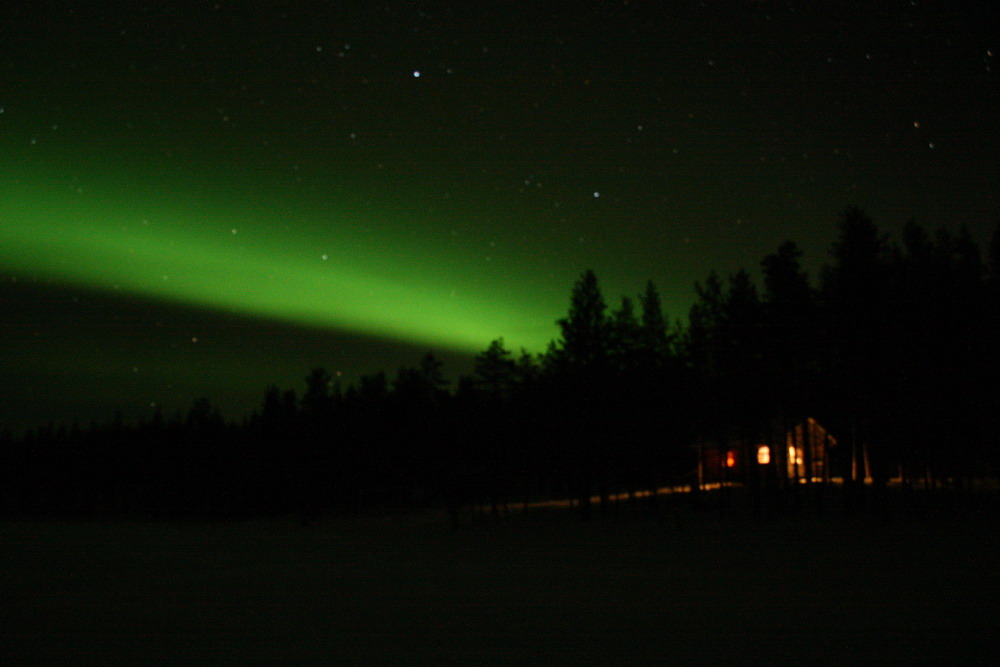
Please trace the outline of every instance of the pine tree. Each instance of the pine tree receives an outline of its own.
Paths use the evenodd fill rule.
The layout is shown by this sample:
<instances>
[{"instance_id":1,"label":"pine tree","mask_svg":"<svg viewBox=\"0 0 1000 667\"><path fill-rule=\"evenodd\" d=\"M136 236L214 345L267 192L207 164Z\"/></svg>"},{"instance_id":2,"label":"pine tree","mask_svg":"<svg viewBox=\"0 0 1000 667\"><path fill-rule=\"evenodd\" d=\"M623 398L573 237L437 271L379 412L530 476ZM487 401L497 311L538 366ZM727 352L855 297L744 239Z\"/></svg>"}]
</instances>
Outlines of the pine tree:
<instances>
[{"instance_id":1,"label":"pine tree","mask_svg":"<svg viewBox=\"0 0 1000 667\"><path fill-rule=\"evenodd\" d=\"M476 356L474 363L472 381L474 386L477 391L494 399L501 400L509 398L514 388L515 382L516 365L511 356L511 352L505 348L503 338L499 338L492 341L487 349Z\"/></svg>"},{"instance_id":2,"label":"pine tree","mask_svg":"<svg viewBox=\"0 0 1000 667\"><path fill-rule=\"evenodd\" d=\"M689 325L685 342L685 348L695 370L703 374L714 374L718 364L718 336L722 320L722 307L723 303L722 284L716 272L711 271L704 285L695 282L695 289L698 299L691 307L689 313Z\"/></svg>"},{"instance_id":3,"label":"pine tree","mask_svg":"<svg viewBox=\"0 0 1000 667\"><path fill-rule=\"evenodd\" d=\"M332 385L332 377L322 366L313 369L305 379L306 383L306 390L301 400L303 414L309 419L316 420L322 420L328 418L332 410L333 404L333 399L331 391Z\"/></svg>"},{"instance_id":4,"label":"pine tree","mask_svg":"<svg viewBox=\"0 0 1000 667\"><path fill-rule=\"evenodd\" d=\"M609 344L609 325L606 313L607 308L593 271L587 269L573 287L569 315L557 321L562 335L554 348L557 358L562 364L578 370L591 370L604 365L607 359Z\"/></svg>"},{"instance_id":5,"label":"pine tree","mask_svg":"<svg viewBox=\"0 0 1000 667\"><path fill-rule=\"evenodd\" d=\"M814 370L819 352L818 327L815 294L800 263L802 252L793 241L784 241L775 252L764 258L761 263L764 278L763 323L767 334L762 341L765 366L769 371L767 376L761 378L771 401L771 415L777 417L790 417L797 421L805 417L806 404L814 390Z\"/></svg>"},{"instance_id":6,"label":"pine tree","mask_svg":"<svg viewBox=\"0 0 1000 667\"><path fill-rule=\"evenodd\" d=\"M891 437L886 428L885 410L893 389L888 383L896 377L889 363L894 349L893 318L890 309L891 252L888 237L880 233L871 219L859 208L849 207L842 215L838 225L838 238L829 251L835 263L823 270L821 292L827 336L822 346L826 352L824 364L829 382L828 398L831 405L839 405L835 410L843 416L845 432L865 434L874 475L879 482L884 482L889 472L887 466ZM851 443L851 449L855 456L861 456L866 442ZM855 460L857 469L864 470L862 462Z\"/></svg>"},{"instance_id":7,"label":"pine tree","mask_svg":"<svg viewBox=\"0 0 1000 667\"><path fill-rule=\"evenodd\" d=\"M641 316L640 324L643 348L654 364L662 364L670 354L670 340L659 294L653 282L648 280L644 293L640 296Z\"/></svg>"},{"instance_id":8,"label":"pine tree","mask_svg":"<svg viewBox=\"0 0 1000 667\"><path fill-rule=\"evenodd\" d=\"M644 360L639 357L643 347L643 331L635 314L634 301L630 298L623 295L620 308L613 313L609 322L608 339L609 352L613 359L615 368L619 371L627 373L633 371L641 365Z\"/></svg>"}]
</instances>

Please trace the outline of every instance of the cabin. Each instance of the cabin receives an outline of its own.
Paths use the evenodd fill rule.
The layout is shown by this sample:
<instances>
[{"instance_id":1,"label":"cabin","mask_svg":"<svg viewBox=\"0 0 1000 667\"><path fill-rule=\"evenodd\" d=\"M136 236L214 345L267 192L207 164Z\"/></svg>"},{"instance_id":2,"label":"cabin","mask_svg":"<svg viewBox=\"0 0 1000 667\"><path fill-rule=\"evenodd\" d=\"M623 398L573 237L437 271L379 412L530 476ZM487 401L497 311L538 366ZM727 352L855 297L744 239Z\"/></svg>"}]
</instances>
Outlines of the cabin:
<instances>
[{"instance_id":1,"label":"cabin","mask_svg":"<svg viewBox=\"0 0 1000 667\"><path fill-rule=\"evenodd\" d=\"M697 443L697 475L699 488L716 488L721 485L740 485L751 483L786 485L792 483L827 482L833 480L834 471L830 461L838 440L815 419L810 417L789 427L785 424L773 423L770 437L750 439L732 437L719 441L703 440Z\"/></svg>"}]
</instances>

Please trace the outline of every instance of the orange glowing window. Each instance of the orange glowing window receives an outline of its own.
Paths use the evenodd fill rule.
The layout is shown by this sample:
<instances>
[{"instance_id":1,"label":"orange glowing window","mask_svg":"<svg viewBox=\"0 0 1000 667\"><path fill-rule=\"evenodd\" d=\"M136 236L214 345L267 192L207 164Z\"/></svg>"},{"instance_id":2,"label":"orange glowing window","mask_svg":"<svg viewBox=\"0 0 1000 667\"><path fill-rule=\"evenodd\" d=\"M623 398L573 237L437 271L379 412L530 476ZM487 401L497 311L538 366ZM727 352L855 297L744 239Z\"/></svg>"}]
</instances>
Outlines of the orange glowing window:
<instances>
[{"instance_id":1,"label":"orange glowing window","mask_svg":"<svg viewBox=\"0 0 1000 667\"><path fill-rule=\"evenodd\" d=\"M770 464L771 460L771 456L770 449L768 445L759 445L757 452L757 460L758 464L763 465Z\"/></svg>"},{"instance_id":2,"label":"orange glowing window","mask_svg":"<svg viewBox=\"0 0 1000 667\"><path fill-rule=\"evenodd\" d=\"M730 468L735 467L736 463L736 453L732 450L728 450L726 457L726 467Z\"/></svg>"}]
</instances>

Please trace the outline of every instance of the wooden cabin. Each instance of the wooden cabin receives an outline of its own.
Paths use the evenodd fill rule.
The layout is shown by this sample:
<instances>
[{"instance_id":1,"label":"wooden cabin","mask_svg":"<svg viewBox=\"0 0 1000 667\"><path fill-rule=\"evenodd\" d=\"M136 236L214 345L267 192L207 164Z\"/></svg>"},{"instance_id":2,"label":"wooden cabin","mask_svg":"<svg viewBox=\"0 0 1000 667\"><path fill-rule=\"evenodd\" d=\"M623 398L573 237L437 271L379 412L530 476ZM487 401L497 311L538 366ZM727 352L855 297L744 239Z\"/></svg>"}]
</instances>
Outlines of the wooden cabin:
<instances>
[{"instance_id":1,"label":"wooden cabin","mask_svg":"<svg viewBox=\"0 0 1000 667\"><path fill-rule=\"evenodd\" d=\"M831 452L837 445L837 439L815 419L810 417L786 429L783 425L775 424L769 437L752 439L730 438L724 440L722 446L716 441L705 440L698 443L698 483L701 488L709 488L722 484L741 485L750 482L783 484L831 481Z\"/></svg>"}]
</instances>

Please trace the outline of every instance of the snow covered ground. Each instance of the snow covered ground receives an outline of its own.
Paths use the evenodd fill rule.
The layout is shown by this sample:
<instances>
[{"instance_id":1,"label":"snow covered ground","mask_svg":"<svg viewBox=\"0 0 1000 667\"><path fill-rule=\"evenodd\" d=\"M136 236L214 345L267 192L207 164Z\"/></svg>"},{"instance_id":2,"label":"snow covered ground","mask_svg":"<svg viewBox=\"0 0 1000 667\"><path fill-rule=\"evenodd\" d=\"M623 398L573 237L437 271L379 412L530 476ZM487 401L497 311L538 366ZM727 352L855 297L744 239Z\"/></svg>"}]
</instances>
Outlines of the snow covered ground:
<instances>
[{"instance_id":1,"label":"snow covered ground","mask_svg":"<svg viewBox=\"0 0 1000 667\"><path fill-rule=\"evenodd\" d=\"M551 511L449 531L444 516L433 514L329 520L304 526L295 521L143 524L135 523L8 522L0 524L0 660L3 664L252 663L484 664L749 663L845 664L986 663L1000 651L1000 535L983 519L898 519L886 525L874 518L785 519L765 521L685 515L665 524L648 518L579 520L568 512Z\"/></svg>"}]
</instances>

